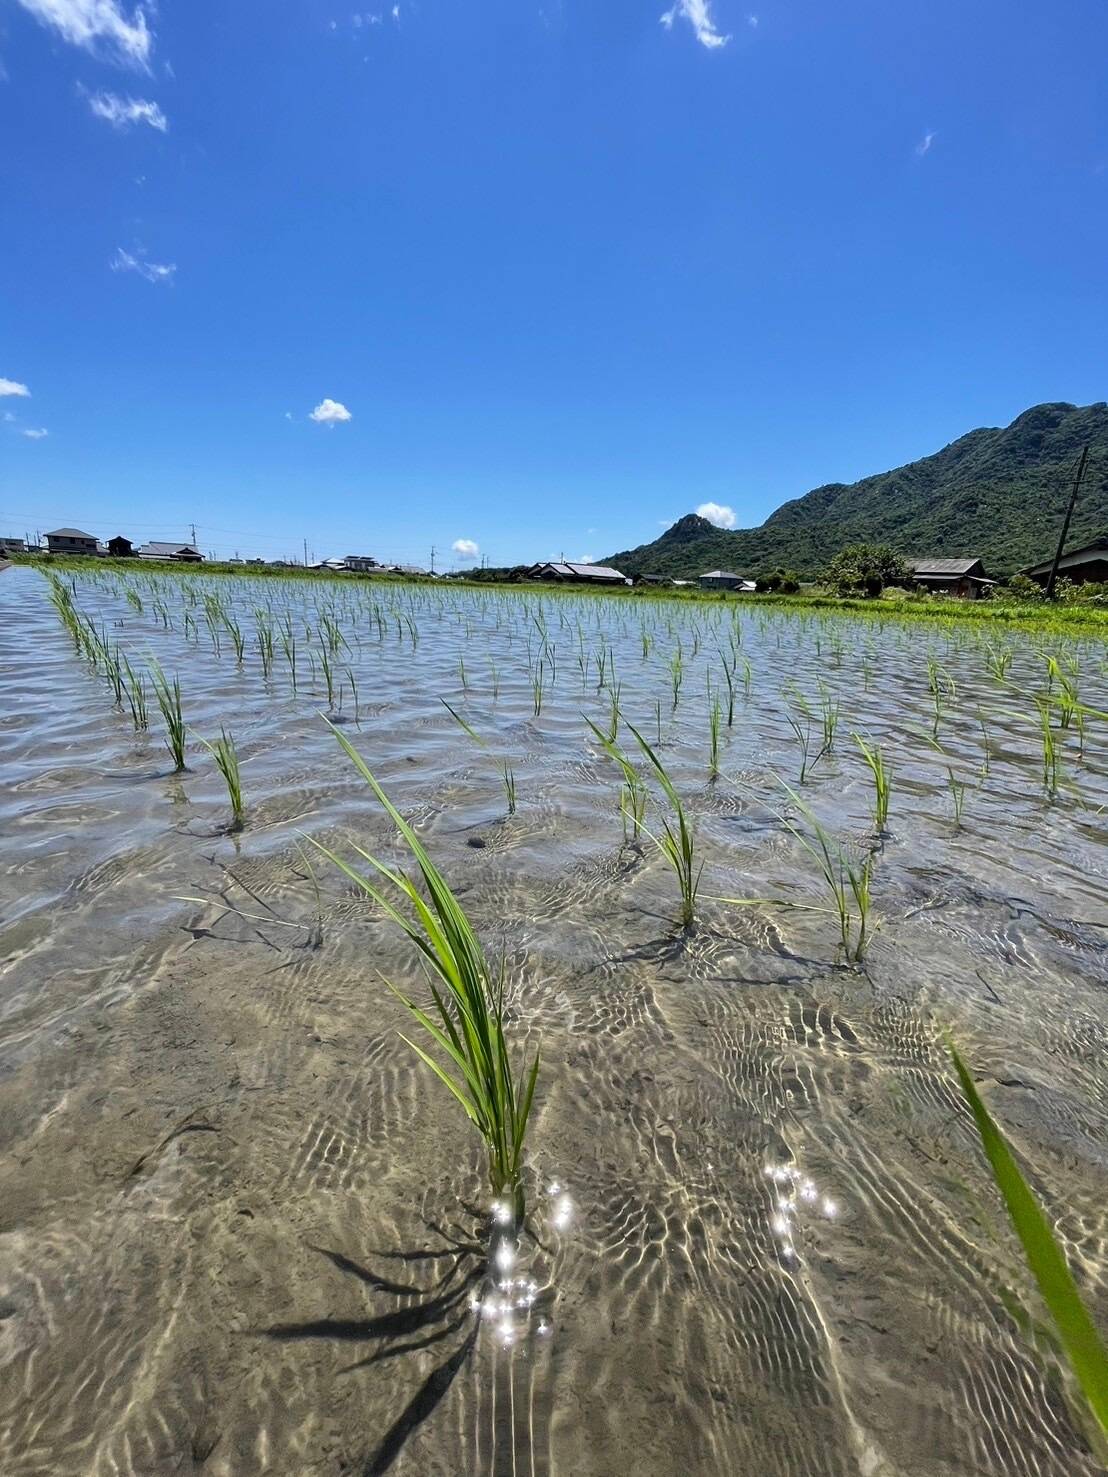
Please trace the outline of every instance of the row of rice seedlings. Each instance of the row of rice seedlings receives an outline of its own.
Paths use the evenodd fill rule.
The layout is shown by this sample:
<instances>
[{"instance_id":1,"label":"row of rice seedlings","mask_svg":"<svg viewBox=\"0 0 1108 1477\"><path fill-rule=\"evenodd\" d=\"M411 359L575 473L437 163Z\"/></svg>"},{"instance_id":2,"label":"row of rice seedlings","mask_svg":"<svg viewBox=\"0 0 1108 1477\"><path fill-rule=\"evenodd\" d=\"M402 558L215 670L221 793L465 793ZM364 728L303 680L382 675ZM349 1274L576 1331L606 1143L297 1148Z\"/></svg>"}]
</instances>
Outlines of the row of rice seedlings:
<instances>
[{"instance_id":1,"label":"row of rice seedlings","mask_svg":"<svg viewBox=\"0 0 1108 1477\"><path fill-rule=\"evenodd\" d=\"M418 867L426 897L409 877L356 845L352 850L372 871L364 874L331 849L315 845L396 924L414 945L430 974L433 1007L424 1008L390 981L389 987L430 1042L435 1054L404 1034L402 1038L446 1086L483 1139L489 1183L495 1200L494 1217L501 1225L522 1226L526 1212L523 1167L524 1148L540 1064L540 1052L516 1074L505 1028L505 968L492 971L469 917L412 828L400 814L366 764L344 735L335 730L337 739L385 809Z\"/></svg>"}]
</instances>

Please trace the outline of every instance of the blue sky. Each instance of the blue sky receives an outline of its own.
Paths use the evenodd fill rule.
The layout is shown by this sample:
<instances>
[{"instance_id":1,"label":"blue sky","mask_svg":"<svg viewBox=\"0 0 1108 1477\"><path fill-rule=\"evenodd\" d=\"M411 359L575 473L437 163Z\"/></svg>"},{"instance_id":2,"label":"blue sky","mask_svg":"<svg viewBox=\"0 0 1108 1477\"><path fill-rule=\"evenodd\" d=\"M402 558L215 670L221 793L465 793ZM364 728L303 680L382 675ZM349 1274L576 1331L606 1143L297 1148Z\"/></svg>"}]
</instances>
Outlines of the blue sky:
<instances>
[{"instance_id":1,"label":"blue sky","mask_svg":"<svg viewBox=\"0 0 1108 1477\"><path fill-rule=\"evenodd\" d=\"M1100 0L1042 5L734 0L498 0L358 0L358 10L327 0L160 0L0 0L0 273L0 534L75 524L103 536L184 537L195 522L201 547L224 553L364 552L450 567L455 540L470 540L491 563L604 554L650 539L683 512L714 502L746 526L818 483L860 477L930 452L974 426L1003 424L1038 400L1094 401L1108 395L1108 10Z\"/></svg>"}]
</instances>

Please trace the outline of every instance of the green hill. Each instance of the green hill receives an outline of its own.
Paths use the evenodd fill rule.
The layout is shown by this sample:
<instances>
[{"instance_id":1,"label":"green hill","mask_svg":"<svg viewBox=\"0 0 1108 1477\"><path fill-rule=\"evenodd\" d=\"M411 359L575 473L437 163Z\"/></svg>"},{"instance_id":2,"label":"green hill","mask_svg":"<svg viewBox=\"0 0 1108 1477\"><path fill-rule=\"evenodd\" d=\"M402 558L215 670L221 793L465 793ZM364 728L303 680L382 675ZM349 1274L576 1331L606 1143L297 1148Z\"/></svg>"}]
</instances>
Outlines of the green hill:
<instances>
[{"instance_id":1,"label":"green hill","mask_svg":"<svg viewBox=\"0 0 1108 1477\"><path fill-rule=\"evenodd\" d=\"M689 513L653 542L603 559L629 575L653 573L686 578L719 567L750 576L781 565L815 577L842 546L860 541L889 543L907 557L981 557L989 574L1004 575L1051 555L1059 531L1077 457L1087 442L1091 458L1071 531L1071 548L1108 533L1108 403L1083 407L1051 402L1028 409L1006 428L973 430L932 456L851 484L827 484L781 506L758 528L727 532Z\"/></svg>"}]
</instances>

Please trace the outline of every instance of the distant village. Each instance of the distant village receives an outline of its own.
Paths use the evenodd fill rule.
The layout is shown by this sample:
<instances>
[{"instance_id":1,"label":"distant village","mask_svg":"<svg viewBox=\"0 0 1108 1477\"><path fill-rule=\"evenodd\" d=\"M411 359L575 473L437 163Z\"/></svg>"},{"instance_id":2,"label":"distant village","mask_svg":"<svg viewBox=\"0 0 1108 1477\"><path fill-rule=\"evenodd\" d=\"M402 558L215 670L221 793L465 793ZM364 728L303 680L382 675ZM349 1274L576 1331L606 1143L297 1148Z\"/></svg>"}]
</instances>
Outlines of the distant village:
<instances>
[{"instance_id":1,"label":"distant village","mask_svg":"<svg viewBox=\"0 0 1108 1477\"><path fill-rule=\"evenodd\" d=\"M514 568L503 577L513 581L683 588L747 594L778 588L720 568L705 572L692 580L647 573L629 577L611 566L567 561L548 561ZM0 561L9 556L44 554L142 560L196 565L205 562L205 556L192 542L154 541L136 545L120 534L104 542L78 528L66 527L44 534L40 543L24 537L0 537ZM970 600L989 595L997 581L988 577L980 557L909 560L912 583L922 591ZM371 556L350 554L342 558L329 558L317 562L239 557L216 561L221 565L236 565L244 568L301 569L338 574L421 576L427 578L465 578L465 570L444 574L412 564L386 564ZM1057 573L1075 583L1108 582L1108 540L1101 540L1063 555L1058 564ZM1025 577L1046 585L1053 561L1048 560L1022 571Z\"/></svg>"}]
</instances>

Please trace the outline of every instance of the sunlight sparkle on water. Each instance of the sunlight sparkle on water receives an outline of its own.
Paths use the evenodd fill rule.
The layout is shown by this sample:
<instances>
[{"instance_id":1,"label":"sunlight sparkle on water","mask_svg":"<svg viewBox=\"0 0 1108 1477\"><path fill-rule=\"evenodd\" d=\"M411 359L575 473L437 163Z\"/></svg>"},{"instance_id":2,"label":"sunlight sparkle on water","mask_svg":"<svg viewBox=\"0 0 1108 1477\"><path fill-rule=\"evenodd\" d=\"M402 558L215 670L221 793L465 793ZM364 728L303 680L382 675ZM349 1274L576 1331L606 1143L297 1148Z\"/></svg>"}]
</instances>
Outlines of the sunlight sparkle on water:
<instances>
[{"instance_id":1,"label":"sunlight sparkle on water","mask_svg":"<svg viewBox=\"0 0 1108 1477\"><path fill-rule=\"evenodd\" d=\"M839 1214L839 1206L828 1196L820 1196L816 1183L793 1166L769 1164L765 1168L765 1175L780 1189L775 1198L775 1212L770 1221L770 1228L780 1244L780 1254L790 1259L796 1255L793 1239L799 1227L799 1213L807 1207L817 1208L824 1217L831 1219Z\"/></svg>"}]
</instances>

